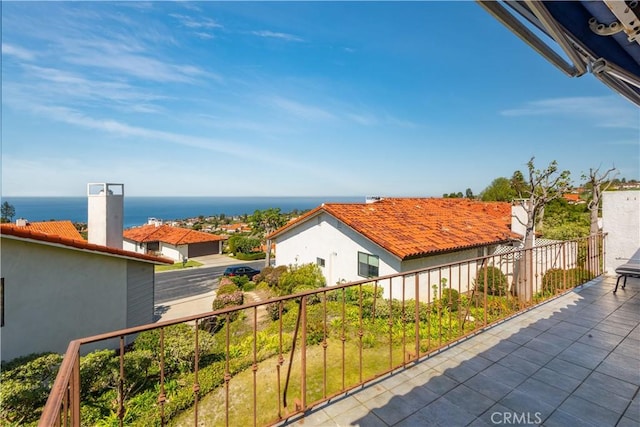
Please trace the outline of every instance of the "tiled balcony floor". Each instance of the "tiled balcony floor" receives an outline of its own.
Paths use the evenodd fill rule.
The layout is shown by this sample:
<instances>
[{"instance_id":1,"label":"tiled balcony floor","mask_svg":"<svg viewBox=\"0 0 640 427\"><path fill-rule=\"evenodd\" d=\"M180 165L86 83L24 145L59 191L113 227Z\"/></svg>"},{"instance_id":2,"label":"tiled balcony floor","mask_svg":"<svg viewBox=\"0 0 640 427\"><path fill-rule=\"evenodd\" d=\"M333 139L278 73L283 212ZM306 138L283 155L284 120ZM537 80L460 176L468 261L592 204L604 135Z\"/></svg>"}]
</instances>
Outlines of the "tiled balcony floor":
<instances>
[{"instance_id":1,"label":"tiled balcony floor","mask_svg":"<svg viewBox=\"0 0 640 427\"><path fill-rule=\"evenodd\" d=\"M291 419L283 425L326 426L437 426L530 425L561 426L640 426L640 279L628 278L626 289L613 293L615 277L595 280L574 291L513 318L453 346L416 364L319 406L306 413L304 418Z\"/></svg>"}]
</instances>

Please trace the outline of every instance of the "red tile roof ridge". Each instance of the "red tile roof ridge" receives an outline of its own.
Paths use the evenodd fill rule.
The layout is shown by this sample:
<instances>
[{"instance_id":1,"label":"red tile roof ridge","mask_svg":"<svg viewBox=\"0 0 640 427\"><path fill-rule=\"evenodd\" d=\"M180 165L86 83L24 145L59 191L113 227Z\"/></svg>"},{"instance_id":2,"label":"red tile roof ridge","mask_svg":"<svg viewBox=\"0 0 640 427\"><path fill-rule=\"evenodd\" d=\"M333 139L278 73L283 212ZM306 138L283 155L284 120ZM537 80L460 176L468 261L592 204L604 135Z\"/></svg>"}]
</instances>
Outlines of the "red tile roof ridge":
<instances>
[{"instance_id":1,"label":"red tile roof ridge","mask_svg":"<svg viewBox=\"0 0 640 427\"><path fill-rule=\"evenodd\" d=\"M20 225L12 223L7 223L3 225L7 227L28 229L52 235L56 235L73 239L84 240L82 236L71 221L67 220L59 220L57 221L26 222L26 225Z\"/></svg>"},{"instance_id":2,"label":"red tile roof ridge","mask_svg":"<svg viewBox=\"0 0 640 427\"><path fill-rule=\"evenodd\" d=\"M405 197L407 198L387 198L371 203L326 203L312 210L277 230L268 237L272 238L323 211L333 216L365 237L402 259L420 256L430 253L443 252L506 242L519 237L511 231L511 204L506 202L485 202L467 199Z\"/></svg>"},{"instance_id":3,"label":"red tile roof ridge","mask_svg":"<svg viewBox=\"0 0 640 427\"><path fill-rule=\"evenodd\" d=\"M203 232L195 230L172 226L165 224L160 226L150 225L145 225L129 229L123 231L123 237L138 242L160 241L176 245L183 244L218 241L224 240L224 237L217 235Z\"/></svg>"},{"instance_id":4,"label":"red tile roof ridge","mask_svg":"<svg viewBox=\"0 0 640 427\"><path fill-rule=\"evenodd\" d=\"M100 252L104 254L138 259L157 263L172 264L175 262L168 258L160 257L138 253L121 249L109 247L87 242L86 240L73 239L65 237L27 229L23 227L12 227L11 224L0 224L0 235L5 236L12 236L24 239L28 239L53 244L58 244L67 247L88 251Z\"/></svg>"}]
</instances>

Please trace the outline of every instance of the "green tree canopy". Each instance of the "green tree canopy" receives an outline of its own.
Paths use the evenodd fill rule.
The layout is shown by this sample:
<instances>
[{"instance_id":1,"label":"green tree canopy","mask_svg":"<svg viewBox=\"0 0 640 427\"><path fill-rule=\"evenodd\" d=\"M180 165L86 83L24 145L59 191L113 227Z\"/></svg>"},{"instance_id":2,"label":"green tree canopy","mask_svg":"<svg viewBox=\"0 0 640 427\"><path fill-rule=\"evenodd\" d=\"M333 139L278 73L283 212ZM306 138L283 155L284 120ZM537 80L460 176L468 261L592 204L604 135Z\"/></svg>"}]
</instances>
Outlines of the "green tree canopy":
<instances>
[{"instance_id":1,"label":"green tree canopy","mask_svg":"<svg viewBox=\"0 0 640 427\"><path fill-rule=\"evenodd\" d=\"M500 177L493 180L491 184L482 191L480 196L482 201L511 201L516 197L516 193L513 188L509 179L505 177Z\"/></svg>"},{"instance_id":2,"label":"green tree canopy","mask_svg":"<svg viewBox=\"0 0 640 427\"><path fill-rule=\"evenodd\" d=\"M475 197L471 188L467 188L465 192L465 197L471 199L473 199Z\"/></svg>"},{"instance_id":3,"label":"green tree canopy","mask_svg":"<svg viewBox=\"0 0 640 427\"><path fill-rule=\"evenodd\" d=\"M281 213L279 208L271 208L266 210L256 210L248 219L253 231L266 245L266 265L269 266L271 262L271 241L265 238L271 233L287 223L288 217L282 214Z\"/></svg>"},{"instance_id":4,"label":"green tree canopy","mask_svg":"<svg viewBox=\"0 0 640 427\"><path fill-rule=\"evenodd\" d=\"M253 214L248 217L248 221L252 228L254 234L258 235L262 238L287 223L287 217L281 214L280 208L270 208L266 210L256 210Z\"/></svg>"},{"instance_id":5,"label":"green tree canopy","mask_svg":"<svg viewBox=\"0 0 640 427\"><path fill-rule=\"evenodd\" d=\"M11 222L13 218L15 215L15 207L6 201L5 200L0 207L0 221L4 223L9 222Z\"/></svg>"}]
</instances>

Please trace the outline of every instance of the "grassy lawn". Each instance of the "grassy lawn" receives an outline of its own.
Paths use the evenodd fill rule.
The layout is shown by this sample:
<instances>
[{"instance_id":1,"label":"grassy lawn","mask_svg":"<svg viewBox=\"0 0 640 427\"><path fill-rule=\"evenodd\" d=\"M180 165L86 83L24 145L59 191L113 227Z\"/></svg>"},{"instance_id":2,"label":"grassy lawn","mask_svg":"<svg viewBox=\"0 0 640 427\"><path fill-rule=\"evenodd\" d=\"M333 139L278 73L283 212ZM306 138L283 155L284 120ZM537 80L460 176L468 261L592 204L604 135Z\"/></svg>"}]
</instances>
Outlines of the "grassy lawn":
<instances>
[{"instance_id":1,"label":"grassy lawn","mask_svg":"<svg viewBox=\"0 0 640 427\"><path fill-rule=\"evenodd\" d=\"M254 409L257 415L257 425L263 425L278 418L278 382L280 382L280 392L283 392L290 355L284 354L285 359L278 376L278 357L274 356L259 363L254 377L257 385L256 405L255 409L253 403L254 371L248 369L234 376L229 383L229 417L230 425L246 426L253 425ZM342 343L337 339L329 339L326 356L326 394L334 393L342 388L342 377L344 372L346 385L359 383L360 379L358 362L360 350L355 343L346 343L344 359L346 366L342 366ZM325 355L321 345L315 345L307 348L307 404L323 398L324 371ZM200 425L213 426L225 426L226 392L223 386L202 397L198 410ZM372 348L363 350L363 378L369 377L380 371L381 367L389 365L389 349ZM301 381L300 356L298 350L293 362L287 397L290 413L295 409L294 399L300 399L300 385ZM184 412L171 421L171 426L193 426L194 410L190 409ZM394 352L394 363L402 359L402 349L396 348ZM280 408L283 418L287 413L286 408Z\"/></svg>"},{"instance_id":2,"label":"grassy lawn","mask_svg":"<svg viewBox=\"0 0 640 427\"><path fill-rule=\"evenodd\" d=\"M392 366L401 365L404 356L415 357L415 332L413 324L396 318L392 328L384 318L373 321L363 319L362 377L360 371L359 319L357 307L347 307L345 332L347 337L344 348L340 338L342 325L339 302L331 302L327 304L328 332L326 354L321 344L307 346L306 385L307 389L306 402L310 403L371 378ZM278 356L272 356L257 363L255 372L250 368L233 375L229 383L228 398L224 385L218 387L201 398L198 410L200 425L212 426L225 425L225 407L229 407L229 421L231 425L253 425L255 412L257 425L263 425L277 420L279 405L283 397L278 395L278 383L283 393L290 354L285 350L283 363L278 371ZM434 311L430 307L429 314L422 312L428 318L422 320L419 329L420 353L424 354L449 342L483 325L484 309L472 307L469 313L470 317L461 330L460 319L464 312ZM289 411L280 407L280 415L284 417L295 410L295 400L300 401L301 379L301 359L298 347L293 363L287 398ZM515 310L502 298L488 297L489 307L488 322L507 315ZM239 342L251 335L249 322L239 321L232 324L230 332L231 341ZM307 318L309 331L313 332L322 321L322 305L308 306ZM192 407L173 419L169 425L180 426L193 425L194 411ZM296 311L292 310L284 316L285 335L290 336L294 325ZM269 346L269 341L259 340L258 355ZM271 330L267 325L266 336L277 338L277 330ZM257 389L254 403L254 381ZM389 349L389 339L394 343ZM250 338L247 345L253 345ZM222 346L218 351L225 352Z\"/></svg>"},{"instance_id":3,"label":"grassy lawn","mask_svg":"<svg viewBox=\"0 0 640 427\"><path fill-rule=\"evenodd\" d=\"M190 260L184 266L182 262L177 262L172 265L156 265L155 267L155 271L157 272L164 271L181 269L186 268L198 267L204 265L201 263L196 261Z\"/></svg>"}]
</instances>

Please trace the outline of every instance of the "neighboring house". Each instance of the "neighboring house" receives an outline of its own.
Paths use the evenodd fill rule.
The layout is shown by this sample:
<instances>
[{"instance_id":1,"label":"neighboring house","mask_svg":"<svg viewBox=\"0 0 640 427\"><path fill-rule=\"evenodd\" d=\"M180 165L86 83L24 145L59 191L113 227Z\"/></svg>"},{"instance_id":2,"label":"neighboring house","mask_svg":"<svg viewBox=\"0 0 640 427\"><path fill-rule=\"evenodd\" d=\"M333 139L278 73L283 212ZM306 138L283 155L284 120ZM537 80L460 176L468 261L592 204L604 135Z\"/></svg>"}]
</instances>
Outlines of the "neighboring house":
<instances>
[{"instance_id":1,"label":"neighboring house","mask_svg":"<svg viewBox=\"0 0 640 427\"><path fill-rule=\"evenodd\" d=\"M132 251L139 253L161 255L179 261L189 258L222 253L222 245L225 238L221 236L183 228L166 225L146 225L129 229L123 231L123 248Z\"/></svg>"},{"instance_id":2,"label":"neighboring house","mask_svg":"<svg viewBox=\"0 0 640 427\"><path fill-rule=\"evenodd\" d=\"M582 204L586 203L585 201L581 199L579 194L573 193L567 193L562 196L569 204Z\"/></svg>"},{"instance_id":3,"label":"neighboring house","mask_svg":"<svg viewBox=\"0 0 640 427\"><path fill-rule=\"evenodd\" d=\"M388 198L370 203L337 204L327 203L316 208L272 233L269 237L278 245L276 265L298 265L314 263L320 267L329 285L344 281L353 281L405 272L492 254L498 246L522 238L512 231L512 207L510 203L496 202L483 202L466 199L411 198Z\"/></svg>"},{"instance_id":4,"label":"neighboring house","mask_svg":"<svg viewBox=\"0 0 640 427\"><path fill-rule=\"evenodd\" d=\"M64 353L70 340L154 322L154 264L172 264L170 260L90 243L85 240L36 230L31 222L31 226L0 225L1 241L0 324L1 345L0 358L6 361L29 353L50 351ZM84 351L93 350L90 346Z\"/></svg>"},{"instance_id":5,"label":"neighboring house","mask_svg":"<svg viewBox=\"0 0 640 427\"><path fill-rule=\"evenodd\" d=\"M230 234L236 233L249 232L251 231L251 227L247 224L243 223L235 223L231 224L224 224L219 226L219 229L224 232Z\"/></svg>"},{"instance_id":6,"label":"neighboring house","mask_svg":"<svg viewBox=\"0 0 640 427\"><path fill-rule=\"evenodd\" d=\"M4 227L14 227L58 236L76 240L85 240L76 228L71 221L55 221L33 222L29 222L28 220L20 218L16 222L15 224L5 224Z\"/></svg>"}]
</instances>

